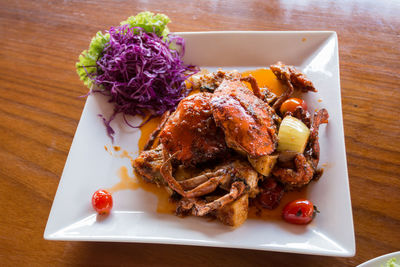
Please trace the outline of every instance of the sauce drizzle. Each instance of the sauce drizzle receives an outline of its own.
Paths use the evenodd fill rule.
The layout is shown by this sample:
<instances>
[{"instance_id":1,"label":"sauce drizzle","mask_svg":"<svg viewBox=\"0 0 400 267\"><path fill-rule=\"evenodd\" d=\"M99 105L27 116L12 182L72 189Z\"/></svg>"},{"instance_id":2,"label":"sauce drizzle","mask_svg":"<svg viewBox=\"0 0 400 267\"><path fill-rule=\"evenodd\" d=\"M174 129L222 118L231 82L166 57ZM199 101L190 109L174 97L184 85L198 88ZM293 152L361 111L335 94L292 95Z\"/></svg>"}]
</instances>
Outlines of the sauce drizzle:
<instances>
[{"instance_id":1,"label":"sauce drizzle","mask_svg":"<svg viewBox=\"0 0 400 267\"><path fill-rule=\"evenodd\" d=\"M249 209L248 218L251 219L261 220L265 221L278 220L282 220L282 216L281 214L283 209L286 204L294 200L301 199L307 199L307 194L308 196L307 189L309 187L304 187L306 188L303 188L299 191L294 191L286 192L282 198L278 207L272 210L261 208L259 208L255 206L250 206Z\"/></svg>"},{"instance_id":2,"label":"sauce drizzle","mask_svg":"<svg viewBox=\"0 0 400 267\"><path fill-rule=\"evenodd\" d=\"M246 76L251 75L257 80L257 83L260 88L266 87L272 92L278 96L279 96L285 91L285 87L284 86L273 73L270 69L262 68L259 69L247 71L242 72L242 76ZM250 84L246 82L247 86L251 89Z\"/></svg>"},{"instance_id":3,"label":"sauce drizzle","mask_svg":"<svg viewBox=\"0 0 400 267\"><path fill-rule=\"evenodd\" d=\"M141 152L142 151L150 136L152 132L156 129L159 124L161 120L161 117L154 117L145 124L144 125L140 127L141 134L138 142L139 152ZM153 143L157 143L158 140L157 140ZM147 118L142 119L145 121Z\"/></svg>"},{"instance_id":4,"label":"sauce drizzle","mask_svg":"<svg viewBox=\"0 0 400 267\"><path fill-rule=\"evenodd\" d=\"M107 190L112 194L118 191L130 189L130 190L134 190L141 189L147 192L152 193L157 196L158 202L156 211L159 213L165 213L170 214L174 213L176 208L174 203L169 200L169 195L165 187L159 187L154 184L144 181L140 176L136 175L131 176L129 175L127 167L123 166L118 170L118 177L120 178L120 182L116 184L112 187Z\"/></svg>"}]
</instances>

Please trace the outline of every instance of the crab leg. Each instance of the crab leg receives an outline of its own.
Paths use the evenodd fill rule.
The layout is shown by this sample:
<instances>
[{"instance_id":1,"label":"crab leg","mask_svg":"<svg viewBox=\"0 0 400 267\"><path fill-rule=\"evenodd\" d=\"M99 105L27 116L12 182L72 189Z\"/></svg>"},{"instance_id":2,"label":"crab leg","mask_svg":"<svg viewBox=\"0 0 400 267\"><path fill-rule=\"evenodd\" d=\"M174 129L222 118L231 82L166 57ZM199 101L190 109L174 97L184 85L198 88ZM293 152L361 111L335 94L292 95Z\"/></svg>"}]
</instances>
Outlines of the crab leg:
<instances>
[{"instance_id":1,"label":"crab leg","mask_svg":"<svg viewBox=\"0 0 400 267\"><path fill-rule=\"evenodd\" d=\"M156 129L152 132L149 139L145 145L143 150L145 151L151 149L154 143L154 142L163 128L168 119L170 115L170 111L166 111L161 118L161 120L159 124Z\"/></svg>"},{"instance_id":2,"label":"crab leg","mask_svg":"<svg viewBox=\"0 0 400 267\"><path fill-rule=\"evenodd\" d=\"M214 191L220 184L226 182L226 180L230 178L227 174L223 174L209 179L205 182L196 187L189 191L185 191L181 184L177 181L175 179L172 175L172 167L171 162L177 152L173 155L167 159L169 153L164 150L164 159L165 161L160 168L160 172L164 179L172 189L178 193L182 196L188 198L192 198L204 195Z\"/></svg>"},{"instance_id":3,"label":"crab leg","mask_svg":"<svg viewBox=\"0 0 400 267\"><path fill-rule=\"evenodd\" d=\"M312 82L307 78L305 74L295 68L294 66L286 65L281 62L277 62L276 64L270 66L270 68L275 75L279 80L283 81L292 85L297 89L301 90L302 92L306 92L310 91L317 92L317 91Z\"/></svg>"},{"instance_id":4,"label":"crab leg","mask_svg":"<svg viewBox=\"0 0 400 267\"><path fill-rule=\"evenodd\" d=\"M315 113L314 115L312 125L310 130L311 130L309 141L307 148L305 152L306 158L311 161L314 169L316 169L318 164L319 160L320 149L318 139L318 133L320 124L327 123L328 123L329 114L328 113L326 109L322 109Z\"/></svg>"},{"instance_id":5,"label":"crab leg","mask_svg":"<svg viewBox=\"0 0 400 267\"><path fill-rule=\"evenodd\" d=\"M278 98L274 104L273 104L272 108L275 110L279 110L279 109L283 103L285 101L290 98L294 91L294 87L292 85L289 80L286 80L287 90L280 96Z\"/></svg>"},{"instance_id":6,"label":"crab leg","mask_svg":"<svg viewBox=\"0 0 400 267\"><path fill-rule=\"evenodd\" d=\"M272 107L275 110L279 110L279 109L283 103L285 101L293 94L294 90L294 88L291 82L291 76L290 72L286 66L281 64L279 61L277 64L273 65L270 66L270 68L277 78L282 81L286 83L287 86L287 90L280 96L278 98Z\"/></svg>"},{"instance_id":7,"label":"crab leg","mask_svg":"<svg viewBox=\"0 0 400 267\"><path fill-rule=\"evenodd\" d=\"M308 144L304 154L297 154L294 161L295 165L295 169L285 168L277 168L273 170L273 175L277 177L282 183L287 184L294 187L300 187L309 183L318 173L317 168L319 160L319 151L318 132L320 124L328 122L329 115L326 109L322 109L315 113L314 112L313 120L311 128L311 132Z\"/></svg>"},{"instance_id":8,"label":"crab leg","mask_svg":"<svg viewBox=\"0 0 400 267\"><path fill-rule=\"evenodd\" d=\"M294 87L305 92L310 91L317 92L317 91L311 81L301 72L297 70L292 66L285 65L281 62L277 62L276 64L270 66L270 68L277 78L282 81L285 82L288 88L277 100L272 107L276 110L278 110L284 101L288 99L292 95L294 91Z\"/></svg>"},{"instance_id":9,"label":"crab leg","mask_svg":"<svg viewBox=\"0 0 400 267\"><path fill-rule=\"evenodd\" d=\"M310 113L306 110L302 108L304 107L298 106L293 112L287 111L285 114L285 116L287 116L289 115L294 117L300 120L309 128L311 127L311 118Z\"/></svg>"},{"instance_id":10,"label":"crab leg","mask_svg":"<svg viewBox=\"0 0 400 267\"><path fill-rule=\"evenodd\" d=\"M205 204L203 204L195 203L195 207L192 211L194 216L203 216L211 212L212 211L219 209L232 202L238 198L242 195L246 187L243 182L234 182L231 186L230 192L227 194L218 199L217 199L212 202Z\"/></svg>"},{"instance_id":11,"label":"crab leg","mask_svg":"<svg viewBox=\"0 0 400 267\"><path fill-rule=\"evenodd\" d=\"M262 100L264 100L264 97L263 97L260 89L255 78L253 76L249 75L249 76L241 78L240 81L244 81L249 82L252 88L254 95L261 99Z\"/></svg>"},{"instance_id":12,"label":"crab leg","mask_svg":"<svg viewBox=\"0 0 400 267\"><path fill-rule=\"evenodd\" d=\"M190 213L194 206L197 201L199 205L199 203L205 201L198 199L193 199L183 198L183 200L182 198L177 206L176 213L178 215L186 215Z\"/></svg>"},{"instance_id":13,"label":"crab leg","mask_svg":"<svg viewBox=\"0 0 400 267\"><path fill-rule=\"evenodd\" d=\"M295 163L295 170L288 168L277 168L273 170L273 175L277 177L282 183L291 185L299 187L309 183L313 177L314 173L314 170L303 154L297 154L294 161Z\"/></svg>"},{"instance_id":14,"label":"crab leg","mask_svg":"<svg viewBox=\"0 0 400 267\"><path fill-rule=\"evenodd\" d=\"M277 99L277 96L273 93L266 87L263 88L263 93L261 90L258 85L256 80L253 76L249 75L240 79L240 81L245 81L249 83L250 83L251 86L254 94L256 96L268 104L268 108L271 109L271 108L269 105L269 104Z\"/></svg>"},{"instance_id":15,"label":"crab leg","mask_svg":"<svg viewBox=\"0 0 400 267\"><path fill-rule=\"evenodd\" d=\"M179 181L179 183L183 188L185 190L189 190L194 188L205 182L211 178L214 177L222 175L225 171L226 170L221 169L214 172L211 172L205 173L196 177L195 177L181 181Z\"/></svg>"},{"instance_id":16,"label":"crab leg","mask_svg":"<svg viewBox=\"0 0 400 267\"><path fill-rule=\"evenodd\" d=\"M329 115L326 109L322 109L320 110L314 114L313 121L311 129L311 133L310 138L312 140L318 139L318 132L320 124L327 123L328 123Z\"/></svg>"},{"instance_id":17,"label":"crab leg","mask_svg":"<svg viewBox=\"0 0 400 267\"><path fill-rule=\"evenodd\" d=\"M171 156L169 157L168 153L165 148L164 150L163 148L163 152L164 162L160 168L160 172L162 176L169 186L169 187L181 195L184 196L185 194L184 190L180 184L176 181L172 175L172 165L171 163L172 159L181 151L178 151Z\"/></svg>"},{"instance_id":18,"label":"crab leg","mask_svg":"<svg viewBox=\"0 0 400 267\"><path fill-rule=\"evenodd\" d=\"M185 193L184 197L192 198L202 196L212 192L215 191L218 186L226 182L226 180L230 178L228 175L224 174L224 175L219 176L208 179L207 181L203 183L191 190L186 192L183 193Z\"/></svg>"}]
</instances>

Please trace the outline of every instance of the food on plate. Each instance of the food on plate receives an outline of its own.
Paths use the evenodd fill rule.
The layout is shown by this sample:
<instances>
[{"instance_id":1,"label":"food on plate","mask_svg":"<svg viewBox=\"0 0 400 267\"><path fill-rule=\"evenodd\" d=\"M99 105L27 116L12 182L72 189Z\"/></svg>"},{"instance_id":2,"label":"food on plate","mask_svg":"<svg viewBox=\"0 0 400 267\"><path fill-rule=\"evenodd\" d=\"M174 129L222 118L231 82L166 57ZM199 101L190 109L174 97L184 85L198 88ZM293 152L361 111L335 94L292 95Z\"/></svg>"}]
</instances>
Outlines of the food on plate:
<instances>
[{"instance_id":1,"label":"food on plate","mask_svg":"<svg viewBox=\"0 0 400 267\"><path fill-rule=\"evenodd\" d=\"M309 128L300 120L294 117L290 116L285 116L281 123L278 134L278 140L279 138L277 150L280 151L291 151L297 153L303 153L307 143L310 133Z\"/></svg>"},{"instance_id":2,"label":"food on plate","mask_svg":"<svg viewBox=\"0 0 400 267\"><path fill-rule=\"evenodd\" d=\"M249 206L249 198L247 194L244 194L235 201L231 203L224 206L217 210L216 215L217 218L223 223L227 225L236 226L242 225L247 219Z\"/></svg>"},{"instance_id":3,"label":"food on plate","mask_svg":"<svg viewBox=\"0 0 400 267\"><path fill-rule=\"evenodd\" d=\"M291 93L294 89L298 89L302 91L302 92L306 92L310 91L317 92L317 90L314 86L312 82L303 73L292 66L286 65L281 62L277 62L277 63L270 66L271 69L276 76L287 85ZM285 94L285 96L289 96L292 94Z\"/></svg>"},{"instance_id":4,"label":"food on plate","mask_svg":"<svg viewBox=\"0 0 400 267\"><path fill-rule=\"evenodd\" d=\"M386 262L385 265L380 265L383 267L400 267L400 262L398 262L396 258L392 258Z\"/></svg>"},{"instance_id":5,"label":"food on plate","mask_svg":"<svg viewBox=\"0 0 400 267\"><path fill-rule=\"evenodd\" d=\"M203 70L189 78L186 83L195 93L181 100L174 112L165 113L159 126L152 134L146 147L133 162L136 173L148 181L166 188L177 205L176 214L180 216L188 215L213 217L219 219L222 223L236 227L241 225L248 217L249 206L258 203L262 208L269 209L277 208L282 197L286 192L304 187L314 179L319 178L322 172L318 169L319 153L318 131L321 124L328 122L328 111L321 109L311 116L304 101L297 98L295 102L290 99L295 90L303 92L316 90L310 80L302 73L291 66L279 62L271 66L271 70L286 89L282 95L275 95L268 87L259 87L256 79L250 75L244 76L239 72L221 70L211 73ZM300 209L303 222L310 219L304 204ZM287 207L289 219L292 210ZM289 207L296 206L301 204L290 204ZM314 208L311 213L314 217Z\"/></svg>"},{"instance_id":6,"label":"food on plate","mask_svg":"<svg viewBox=\"0 0 400 267\"><path fill-rule=\"evenodd\" d=\"M94 92L106 95L114 106L113 114L108 118L102 117L106 126L108 135L113 138L114 131L109 123L121 112L125 121L130 127L136 127L129 124L126 115L141 115L158 116L175 109L177 104L188 94L184 81L198 69L194 66L184 64L182 58L184 54L184 39L178 36L170 34L166 24L170 21L167 16L160 14L155 15L150 12L143 12L122 22L120 26L110 28L106 33L98 32L91 42L88 50L83 51L79 57L79 62L76 63L77 72L80 78L90 89L90 93Z\"/></svg>"},{"instance_id":7,"label":"food on plate","mask_svg":"<svg viewBox=\"0 0 400 267\"><path fill-rule=\"evenodd\" d=\"M258 192L258 180L259 178L257 174L246 161L236 160L235 161L219 165L212 170L195 177L179 182L176 181L171 174L170 162L167 161L165 165L167 169L161 169L161 173L167 182L169 187L178 193L182 197L177 206L177 215L186 215L203 216L217 211L221 208L233 202L243 195L247 195L253 198ZM211 195L221 188L224 192L220 195ZM211 193L210 197L203 199L202 197Z\"/></svg>"},{"instance_id":8,"label":"food on plate","mask_svg":"<svg viewBox=\"0 0 400 267\"><path fill-rule=\"evenodd\" d=\"M280 108L280 112L283 116L286 112L291 112L291 113L295 112L296 109L300 107L301 108L305 110L307 110L307 106L306 102L302 99L296 98L290 98L283 102Z\"/></svg>"},{"instance_id":9,"label":"food on plate","mask_svg":"<svg viewBox=\"0 0 400 267\"><path fill-rule=\"evenodd\" d=\"M284 102L292 95L295 89L302 90L300 91L306 92L311 91L315 92L317 91L311 81L301 72L296 69L292 66L287 66L281 62L277 62L276 64L269 66L278 79L282 81L287 87L287 90L277 99L273 105L273 107L275 110L279 109Z\"/></svg>"},{"instance_id":10,"label":"food on plate","mask_svg":"<svg viewBox=\"0 0 400 267\"><path fill-rule=\"evenodd\" d=\"M160 134L160 141L166 151L185 166L194 165L214 159L215 159L227 153L227 146L224 141L224 134L222 129L217 126L214 120L212 111L211 98L214 96L210 93L199 93L190 96L182 100L179 104L175 112L170 116Z\"/></svg>"},{"instance_id":11,"label":"food on plate","mask_svg":"<svg viewBox=\"0 0 400 267\"><path fill-rule=\"evenodd\" d=\"M148 181L154 183L158 185L166 185L162 176L161 177L160 169L164 161L163 156L163 149L161 144L156 148L142 151L139 156L134 160L134 164L136 172L143 178Z\"/></svg>"},{"instance_id":12,"label":"food on plate","mask_svg":"<svg viewBox=\"0 0 400 267\"><path fill-rule=\"evenodd\" d=\"M267 155L254 158L248 156L248 160L254 169L262 175L267 176L270 174L277 161L278 157L278 154L270 154L272 155Z\"/></svg>"},{"instance_id":13,"label":"food on plate","mask_svg":"<svg viewBox=\"0 0 400 267\"><path fill-rule=\"evenodd\" d=\"M285 205L282 212L282 216L285 221L289 223L296 224L307 224L311 222L315 216L316 213L319 212L316 207L315 207L311 201L304 199L298 199L300 200L295 200Z\"/></svg>"},{"instance_id":14,"label":"food on plate","mask_svg":"<svg viewBox=\"0 0 400 267\"><path fill-rule=\"evenodd\" d=\"M273 120L273 115L274 111L261 99L261 95L256 96L256 93L251 92L240 80L231 80L225 79L214 93L211 101L213 117L216 123L223 131L225 135L225 139L227 146L242 154L255 158L271 154L276 148L277 141L276 126Z\"/></svg>"},{"instance_id":15,"label":"food on plate","mask_svg":"<svg viewBox=\"0 0 400 267\"><path fill-rule=\"evenodd\" d=\"M108 191L101 189L95 192L92 197L92 205L94 209L98 214L102 215L109 214L113 206L113 201L112 196Z\"/></svg>"},{"instance_id":16,"label":"food on plate","mask_svg":"<svg viewBox=\"0 0 400 267\"><path fill-rule=\"evenodd\" d=\"M93 82L93 76L95 76L97 72L97 60L102 57L103 51L106 45L110 40L110 34L99 31L92 39L88 50L84 50L79 57L79 62L76 63L76 69L78 74L80 78L89 89L91 89ZM165 38L169 32L167 25L170 21L170 20L166 15L160 14L155 15L150 12L141 12L135 16L131 16L125 21L121 22L121 25L127 25L131 28L138 27L142 28L145 32L155 32L157 36L161 36Z\"/></svg>"},{"instance_id":17,"label":"food on plate","mask_svg":"<svg viewBox=\"0 0 400 267\"><path fill-rule=\"evenodd\" d=\"M210 92L210 93L214 92L225 79L238 79L242 76L241 75L238 71L229 71L217 70L219 71L209 73L206 69L204 69L189 78L190 82L189 84L194 90L198 90L202 92Z\"/></svg>"},{"instance_id":18,"label":"food on plate","mask_svg":"<svg viewBox=\"0 0 400 267\"><path fill-rule=\"evenodd\" d=\"M257 196L257 201L263 208L267 209L272 210L278 207L280 201L284 194L284 186L276 181L276 180L270 177L265 177L261 184L259 186L260 192Z\"/></svg>"},{"instance_id":19,"label":"food on plate","mask_svg":"<svg viewBox=\"0 0 400 267\"><path fill-rule=\"evenodd\" d=\"M294 159L294 167L278 167L274 169L273 174L278 180L289 187L301 187L307 184L314 178L318 178L322 173L317 168L319 161L320 150L318 138L318 133L320 124L324 123L328 123L328 113L326 109L322 109L315 113L314 112L313 121L310 130L310 136L307 143L304 153L299 153L295 154ZM282 154L286 154L293 155L293 151L283 151ZM294 139L293 143L297 143L300 142ZM287 157L284 158L287 160Z\"/></svg>"}]
</instances>

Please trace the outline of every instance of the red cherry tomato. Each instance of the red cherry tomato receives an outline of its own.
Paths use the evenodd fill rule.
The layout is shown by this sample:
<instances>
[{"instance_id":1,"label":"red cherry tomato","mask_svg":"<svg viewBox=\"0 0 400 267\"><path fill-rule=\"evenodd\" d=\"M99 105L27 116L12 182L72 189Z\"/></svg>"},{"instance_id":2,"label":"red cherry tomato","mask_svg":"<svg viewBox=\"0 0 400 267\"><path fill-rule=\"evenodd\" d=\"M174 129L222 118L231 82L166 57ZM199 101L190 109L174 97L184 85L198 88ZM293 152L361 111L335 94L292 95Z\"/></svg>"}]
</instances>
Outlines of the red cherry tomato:
<instances>
[{"instance_id":1,"label":"red cherry tomato","mask_svg":"<svg viewBox=\"0 0 400 267\"><path fill-rule=\"evenodd\" d=\"M296 108L300 106L305 110L307 110L307 105L305 101L301 99L297 98L290 98L283 102L283 103L281 106L280 111L283 116L286 112L294 112Z\"/></svg>"},{"instance_id":2,"label":"red cherry tomato","mask_svg":"<svg viewBox=\"0 0 400 267\"><path fill-rule=\"evenodd\" d=\"M93 194L92 199L92 205L98 214L108 214L112 208L113 206L113 202L111 194L105 190L100 189Z\"/></svg>"},{"instance_id":3,"label":"red cherry tomato","mask_svg":"<svg viewBox=\"0 0 400 267\"><path fill-rule=\"evenodd\" d=\"M282 214L283 219L287 222L294 224L306 224L310 223L315 216L316 212L318 212L318 211L311 201L304 199L300 199L288 203L283 209Z\"/></svg>"}]
</instances>

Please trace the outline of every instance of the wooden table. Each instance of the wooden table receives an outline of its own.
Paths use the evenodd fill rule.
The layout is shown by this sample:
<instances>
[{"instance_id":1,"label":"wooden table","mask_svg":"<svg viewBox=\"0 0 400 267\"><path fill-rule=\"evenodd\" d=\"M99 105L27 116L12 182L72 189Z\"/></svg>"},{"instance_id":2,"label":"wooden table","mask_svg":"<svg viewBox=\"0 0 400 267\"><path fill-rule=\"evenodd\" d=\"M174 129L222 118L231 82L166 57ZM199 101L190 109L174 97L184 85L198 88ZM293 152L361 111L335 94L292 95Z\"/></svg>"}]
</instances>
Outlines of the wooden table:
<instances>
[{"instance_id":1,"label":"wooden table","mask_svg":"<svg viewBox=\"0 0 400 267\"><path fill-rule=\"evenodd\" d=\"M259 1L114 1L52 1L2 0L0 5L0 199L2 214L0 221L0 266L115 265L165 265L294 266L354 266L374 257L400 249L400 129L399 118L400 88L400 5L398 1ZM342 96L345 134L356 240L356 256L349 258L314 256L245 250L165 245L44 241L43 233L52 203L85 100L77 97L87 92L76 75L74 65L81 50L86 49L90 38L95 32L117 24L124 19L143 10L166 13L173 20L169 28L174 31L243 30L332 30L338 33L339 41Z\"/></svg>"}]
</instances>

